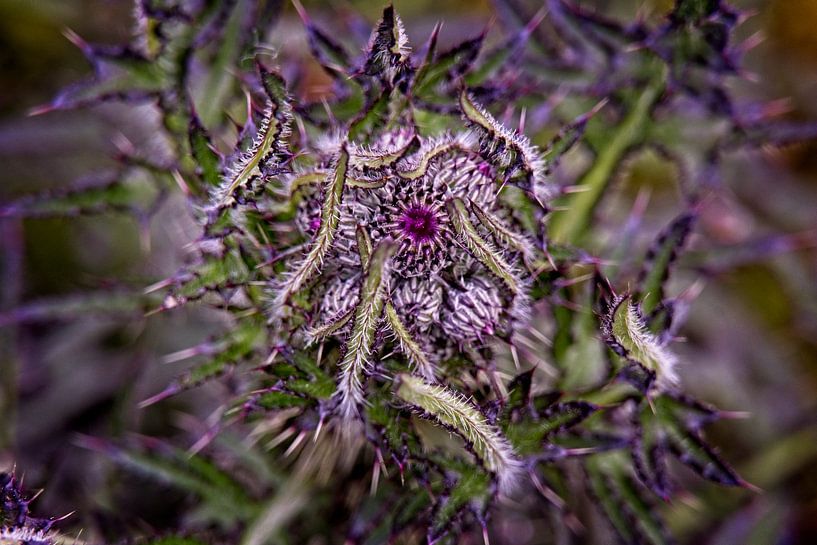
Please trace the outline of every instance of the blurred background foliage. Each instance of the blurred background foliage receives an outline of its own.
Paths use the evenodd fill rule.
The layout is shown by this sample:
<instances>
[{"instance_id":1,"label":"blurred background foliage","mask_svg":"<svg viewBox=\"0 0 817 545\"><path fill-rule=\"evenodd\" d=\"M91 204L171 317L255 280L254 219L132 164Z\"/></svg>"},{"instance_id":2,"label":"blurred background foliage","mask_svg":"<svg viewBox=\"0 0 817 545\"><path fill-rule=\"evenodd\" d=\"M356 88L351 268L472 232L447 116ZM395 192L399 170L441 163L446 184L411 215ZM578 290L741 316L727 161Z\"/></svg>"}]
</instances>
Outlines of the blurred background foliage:
<instances>
[{"instance_id":1,"label":"blurred background foliage","mask_svg":"<svg viewBox=\"0 0 817 545\"><path fill-rule=\"evenodd\" d=\"M720 488L696 479L683 480L692 492L687 501L665 507L668 522L683 543L732 544L817 543L817 305L817 143L806 143L733 156L724 168L728 194L704 201L698 230L714 248L701 249L695 236L674 283L686 287L684 272L706 267L706 279L682 334L683 384L693 395L727 410L749 412L749 418L716 423L707 436L747 479L764 492ZM188 445L208 428L208 422L195 418L215 409L219 388L231 388L229 379L141 411L136 404L161 388L180 371L176 364L161 365L163 356L188 347L218 328L222 317L189 308L180 313L124 322L89 316L4 326L0 331L0 467L14 463L29 487L47 487L34 509L45 514L78 511L63 528L91 528L112 536L124 525L161 532L175 526L193 499L137 474L115 469L90 446L88 436L116 438L134 434L171 438ZM109 106L30 117L26 113L90 71L84 57L62 34L67 27L90 42L118 44L130 37L130 2L107 0L0 0L0 201L51 188L57 189L112 166L117 147L142 137L151 113ZM0 325L8 309L101 286L142 285L172 273L183 260L182 247L195 233L173 196L147 225L125 214L61 219L0 219L2 259ZM794 120L817 120L817 3L813 0L746 0L733 3L756 14L739 31L744 40L759 32L767 39L748 54L746 79L733 84L744 97L779 99L783 115ZM650 197L645 229L633 246L640 252L677 211L674 167L647 150L631 155L603 202L600 214L610 226L621 225L640 194ZM476 33L493 17L489 0L395 0L413 42L421 45L437 20L445 20L443 42L453 42ZM284 20L275 30L285 48L280 55L302 56L310 71L299 94L319 96L327 82L319 67L308 59L301 26L289 5ZM597 0L579 2L620 18L659 18L671 5L670 0ZM303 1L314 18L330 29L333 16L358 12L374 22L383 6L370 0ZM549 543L557 537L536 534L537 523L505 512L500 519L500 536L515 536L515 543ZM100 303L101 309L118 303L113 297ZM682 480L685 470L672 468Z\"/></svg>"}]
</instances>

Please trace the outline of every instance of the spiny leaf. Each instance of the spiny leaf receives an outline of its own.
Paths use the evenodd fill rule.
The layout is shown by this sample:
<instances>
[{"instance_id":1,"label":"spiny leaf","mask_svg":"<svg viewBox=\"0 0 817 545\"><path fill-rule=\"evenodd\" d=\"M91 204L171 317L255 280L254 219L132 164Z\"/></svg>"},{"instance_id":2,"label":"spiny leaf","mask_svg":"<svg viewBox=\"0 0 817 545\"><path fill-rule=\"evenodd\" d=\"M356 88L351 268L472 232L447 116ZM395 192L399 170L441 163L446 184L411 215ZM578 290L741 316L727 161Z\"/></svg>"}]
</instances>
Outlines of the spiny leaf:
<instances>
[{"instance_id":1,"label":"spiny leaf","mask_svg":"<svg viewBox=\"0 0 817 545\"><path fill-rule=\"evenodd\" d=\"M248 403L254 407L258 407L267 410L278 410L291 407L298 407L303 406L309 403L309 399L281 391L270 391L252 396Z\"/></svg>"},{"instance_id":2,"label":"spiny leaf","mask_svg":"<svg viewBox=\"0 0 817 545\"><path fill-rule=\"evenodd\" d=\"M378 244L371 257L366 277L360 291L359 302L355 311L355 319L352 331L346 346L346 352L340 364L341 373L337 389L342 417L348 420L359 416L359 408L364 400L363 381L371 369L372 363L370 359L375 333L382 313L385 300L384 296L389 274L389 261L396 249L395 243L387 239Z\"/></svg>"},{"instance_id":3,"label":"spiny leaf","mask_svg":"<svg viewBox=\"0 0 817 545\"><path fill-rule=\"evenodd\" d=\"M486 109L477 103L464 88L460 95L459 103L464 117L468 123L478 129L483 135L488 144L486 152L494 156L502 164L519 168L525 173L531 189L534 194L546 200L550 198L550 189L545 179L545 163L538 148L532 144L527 137L509 129L503 125Z\"/></svg>"},{"instance_id":4,"label":"spiny leaf","mask_svg":"<svg viewBox=\"0 0 817 545\"><path fill-rule=\"evenodd\" d=\"M261 169L270 161L282 159L286 151L292 117L292 109L286 91L286 83L280 75L269 71L259 64L258 71L267 99L265 110L258 131L250 148L246 151L236 150L236 157L224 167L225 176L214 196L215 203L219 206L224 206L235 197L237 191L261 173Z\"/></svg>"},{"instance_id":5,"label":"spiny leaf","mask_svg":"<svg viewBox=\"0 0 817 545\"><path fill-rule=\"evenodd\" d=\"M210 187L217 187L221 182L220 163L221 159L211 144L210 139L198 116L193 113L190 119L189 138L191 151L195 160L201 176L206 185Z\"/></svg>"},{"instance_id":6,"label":"spiny leaf","mask_svg":"<svg viewBox=\"0 0 817 545\"><path fill-rule=\"evenodd\" d=\"M543 415L536 419L528 418L506 425L505 429L508 439L517 451L522 454L535 454L542 451L544 440L549 436L562 430L576 425L594 413L598 409L595 405L582 401L570 401L557 404L546 409Z\"/></svg>"},{"instance_id":7,"label":"spiny leaf","mask_svg":"<svg viewBox=\"0 0 817 545\"><path fill-rule=\"evenodd\" d=\"M435 381L435 368L433 364L417 342L413 339L410 333L399 317L394 307L391 303L386 303L385 310L387 321L391 330L398 342L402 351L408 358L419 372L426 380Z\"/></svg>"},{"instance_id":8,"label":"spiny leaf","mask_svg":"<svg viewBox=\"0 0 817 545\"><path fill-rule=\"evenodd\" d=\"M518 374L508 385L508 396L505 401L504 416L503 421L509 421L515 414L524 413L529 405L534 369Z\"/></svg>"},{"instance_id":9,"label":"spiny leaf","mask_svg":"<svg viewBox=\"0 0 817 545\"><path fill-rule=\"evenodd\" d=\"M350 163L353 168L364 168L379 169L392 166L405 155L414 143L416 138L413 137L404 139L404 141L398 140L391 146L381 149L350 144Z\"/></svg>"},{"instance_id":10,"label":"spiny leaf","mask_svg":"<svg viewBox=\"0 0 817 545\"><path fill-rule=\"evenodd\" d=\"M248 18L247 13L250 9L250 2L243 0L237 0L232 2L228 2L221 8L225 10L220 14L218 43L216 50L208 67L207 79L201 89L201 95L196 103L203 122L208 127L212 126L220 120L225 106L235 82L235 77L230 68L236 64L243 48L251 35L244 26Z\"/></svg>"},{"instance_id":11,"label":"spiny leaf","mask_svg":"<svg viewBox=\"0 0 817 545\"><path fill-rule=\"evenodd\" d=\"M451 81L467 73L471 68L478 56L487 32L482 32L477 37L463 41L445 52L434 56L433 62L424 65L422 69L418 72L412 84L412 93L417 96L427 97L434 87L444 79ZM436 46L436 39L432 43Z\"/></svg>"},{"instance_id":12,"label":"spiny leaf","mask_svg":"<svg viewBox=\"0 0 817 545\"><path fill-rule=\"evenodd\" d=\"M671 16L672 18L682 22L694 23L705 17L709 16L719 9L722 0L677 0Z\"/></svg>"},{"instance_id":13,"label":"spiny leaf","mask_svg":"<svg viewBox=\"0 0 817 545\"><path fill-rule=\"evenodd\" d=\"M296 191L302 187L320 183L326 180L329 173L326 169L315 169L301 172L297 172L293 175L285 178L284 193L287 198L292 198Z\"/></svg>"},{"instance_id":14,"label":"spiny leaf","mask_svg":"<svg viewBox=\"0 0 817 545\"><path fill-rule=\"evenodd\" d=\"M298 10L304 20L309 46L313 56L327 73L335 79L340 80L345 79L351 65L350 55L344 46L314 24L306 15L302 10Z\"/></svg>"},{"instance_id":15,"label":"spiny leaf","mask_svg":"<svg viewBox=\"0 0 817 545\"><path fill-rule=\"evenodd\" d=\"M676 369L677 358L670 351L660 344L657 338L648 331L638 308L629 295L618 298L612 302L604 322L604 333L606 342L623 357L629 357L643 365L648 369L656 373L659 385L666 387L675 385L678 381Z\"/></svg>"},{"instance_id":16,"label":"spiny leaf","mask_svg":"<svg viewBox=\"0 0 817 545\"><path fill-rule=\"evenodd\" d=\"M517 295L521 290L520 282L512 268L498 251L488 242L481 237L469 219L469 214L463 201L458 198L453 198L447 202L448 211L457 234L462 238L472 255L481 262L494 274L503 281L512 293Z\"/></svg>"},{"instance_id":17,"label":"spiny leaf","mask_svg":"<svg viewBox=\"0 0 817 545\"><path fill-rule=\"evenodd\" d=\"M577 184L584 190L568 195L556 201L557 205L566 207L565 211L554 213L549 226L549 233L553 241L560 244L581 242L596 206L613 178L612 174L628 150L643 139L650 120L650 113L664 92L666 81L666 72L661 68L656 68L654 76L633 99L628 112L618 125L609 132L609 137L598 153L593 164L582 176Z\"/></svg>"},{"instance_id":18,"label":"spiny leaf","mask_svg":"<svg viewBox=\"0 0 817 545\"><path fill-rule=\"evenodd\" d=\"M428 383L418 377L406 374L402 374L397 377L398 387L396 393L404 401L423 410L442 424L461 435L469 444L486 468L496 474L500 490L509 493L517 483L522 466L508 441L494 426L490 425L483 414L471 403L458 394L441 385Z\"/></svg>"},{"instance_id":19,"label":"spiny leaf","mask_svg":"<svg viewBox=\"0 0 817 545\"><path fill-rule=\"evenodd\" d=\"M356 228L356 238L358 250L360 258L361 266L363 269L367 269L369 265L369 261L373 250L372 242L367 230L362 226L358 225Z\"/></svg>"},{"instance_id":20,"label":"spiny leaf","mask_svg":"<svg viewBox=\"0 0 817 545\"><path fill-rule=\"evenodd\" d=\"M349 153L343 146L330 174L325 181L324 198L321 213L321 223L310 250L292 272L288 274L278 289L273 305L274 312L281 309L286 303L290 296L302 288L312 275L320 269L324 258L331 248L340 219L339 211L349 163Z\"/></svg>"},{"instance_id":21,"label":"spiny leaf","mask_svg":"<svg viewBox=\"0 0 817 545\"><path fill-rule=\"evenodd\" d=\"M653 400L655 411L655 417L659 420L668 445L675 456L682 462L704 478L727 486L742 486L746 484L725 461L721 459L715 450L704 441L696 427L685 422L682 412L684 405L679 403L671 396L663 395Z\"/></svg>"},{"instance_id":22,"label":"spiny leaf","mask_svg":"<svg viewBox=\"0 0 817 545\"><path fill-rule=\"evenodd\" d=\"M247 319L235 325L231 331L220 340L216 342L214 352L204 363L196 365L184 373L163 391L142 402L140 406L148 406L186 390L223 375L226 371L254 354L262 345L267 338L266 328L261 320Z\"/></svg>"},{"instance_id":23,"label":"spiny leaf","mask_svg":"<svg viewBox=\"0 0 817 545\"><path fill-rule=\"evenodd\" d=\"M642 312L648 315L653 312L664 299L664 287L670 272L670 268L684 244L693 227L696 217L693 212L686 212L677 218L663 231L659 235L647 252L639 277L638 283L639 287L638 296Z\"/></svg>"},{"instance_id":24,"label":"spiny leaf","mask_svg":"<svg viewBox=\"0 0 817 545\"><path fill-rule=\"evenodd\" d=\"M250 278L251 273L244 256L239 249L230 249L220 256L205 256L203 261L184 268L171 279L173 284L172 293L163 303L162 308L167 309L175 307L188 301L200 298L207 292L217 291L245 284Z\"/></svg>"},{"instance_id":25,"label":"spiny leaf","mask_svg":"<svg viewBox=\"0 0 817 545\"><path fill-rule=\"evenodd\" d=\"M286 387L295 392L304 394L318 400L329 399L335 391L335 383L332 377L322 370L310 355L300 353L296 353L293 357L293 361L298 369L309 377L309 381L305 379L287 380Z\"/></svg>"},{"instance_id":26,"label":"spiny leaf","mask_svg":"<svg viewBox=\"0 0 817 545\"><path fill-rule=\"evenodd\" d=\"M627 543L641 543L653 545L667 545L671 543L662 522L657 518L656 510L644 497L644 491L633 478L619 453L597 454L585 458L585 465L589 480L590 489L597 499L600 506L617 533Z\"/></svg>"},{"instance_id":27,"label":"spiny leaf","mask_svg":"<svg viewBox=\"0 0 817 545\"><path fill-rule=\"evenodd\" d=\"M130 50L124 49L118 54L104 54L81 41L76 35L72 35L72 41L79 43L94 67L95 76L84 82L71 86L59 94L50 104L36 110L37 113L56 110L79 108L114 99L122 99L132 101L143 101L155 96L169 85L172 80L171 74L165 71L170 64L162 63L136 55Z\"/></svg>"},{"instance_id":28,"label":"spiny leaf","mask_svg":"<svg viewBox=\"0 0 817 545\"><path fill-rule=\"evenodd\" d=\"M416 72L412 84L412 94L416 93L417 86L422 82L426 80L427 74L431 69L434 58L436 54L436 50L438 39L442 24L438 21L429 37L424 58Z\"/></svg>"},{"instance_id":29,"label":"spiny leaf","mask_svg":"<svg viewBox=\"0 0 817 545\"><path fill-rule=\"evenodd\" d=\"M348 311L323 323L308 329L305 335L308 344L312 344L320 341L340 331L351 319L355 315L354 307Z\"/></svg>"},{"instance_id":30,"label":"spiny leaf","mask_svg":"<svg viewBox=\"0 0 817 545\"><path fill-rule=\"evenodd\" d=\"M535 247L531 241L524 235L516 232L506 226L503 221L491 213L486 211L473 201L469 201L471 208L480 222L493 236L497 241L505 245L510 249L519 252L522 256L526 264L530 267L534 261L535 257Z\"/></svg>"},{"instance_id":31,"label":"spiny leaf","mask_svg":"<svg viewBox=\"0 0 817 545\"><path fill-rule=\"evenodd\" d=\"M148 213L154 209L164 195L164 191L154 179L136 171L125 170L82 181L73 187L67 189L44 192L40 194L25 196L13 201L0 205L0 217L34 217L39 218L60 217L117 212L134 213L138 215Z\"/></svg>"},{"instance_id":32,"label":"spiny leaf","mask_svg":"<svg viewBox=\"0 0 817 545\"><path fill-rule=\"evenodd\" d=\"M146 296L140 292L99 291L90 293L36 300L10 310L0 312L0 328L11 324L45 322L55 320L74 320L80 317L86 318L103 317L109 320L118 318L137 319L144 316L145 311L156 305L156 297Z\"/></svg>"},{"instance_id":33,"label":"spiny leaf","mask_svg":"<svg viewBox=\"0 0 817 545\"><path fill-rule=\"evenodd\" d=\"M399 162L397 166L397 174L402 178L409 180L415 180L424 176L433 160L443 155L456 151L470 151L473 147L473 139L468 135L460 135L455 138L448 135L444 135L439 137L426 139L420 149L415 153Z\"/></svg>"},{"instance_id":34,"label":"spiny leaf","mask_svg":"<svg viewBox=\"0 0 817 545\"><path fill-rule=\"evenodd\" d=\"M390 87L399 82L408 75L411 68L410 63L410 56L411 50L402 21L395 12L394 7L390 5L385 8L381 19L370 39L364 73L371 76L378 76Z\"/></svg>"},{"instance_id":35,"label":"spiny leaf","mask_svg":"<svg viewBox=\"0 0 817 545\"><path fill-rule=\"evenodd\" d=\"M350 123L348 131L348 136L349 140L355 140L374 132L375 128L382 125L388 113L389 102L392 95L390 89L384 89L377 98L369 99L365 107Z\"/></svg>"},{"instance_id":36,"label":"spiny leaf","mask_svg":"<svg viewBox=\"0 0 817 545\"><path fill-rule=\"evenodd\" d=\"M458 467L459 478L450 490L438 500L438 504L435 506L432 525L429 529L429 542L433 543L449 529L459 514L475 504L483 504L487 502L490 495L490 479L486 474L467 467Z\"/></svg>"},{"instance_id":37,"label":"spiny leaf","mask_svg":"<svg viewBox=\"0 0 817 545\"><path fill-rule=\"evenodd\" d=\"M105 441L93 438L82 438L85 446L108 455L112 460L126 468L130 469L193 494L200 498L207 507L207 513L211 519L230 525L252 517L257 508L245 492L245 488L234 480L230 475L199 455L192 455L153 439L149 441L150 450L124 449Z\"/></svg>"}]
</instances>

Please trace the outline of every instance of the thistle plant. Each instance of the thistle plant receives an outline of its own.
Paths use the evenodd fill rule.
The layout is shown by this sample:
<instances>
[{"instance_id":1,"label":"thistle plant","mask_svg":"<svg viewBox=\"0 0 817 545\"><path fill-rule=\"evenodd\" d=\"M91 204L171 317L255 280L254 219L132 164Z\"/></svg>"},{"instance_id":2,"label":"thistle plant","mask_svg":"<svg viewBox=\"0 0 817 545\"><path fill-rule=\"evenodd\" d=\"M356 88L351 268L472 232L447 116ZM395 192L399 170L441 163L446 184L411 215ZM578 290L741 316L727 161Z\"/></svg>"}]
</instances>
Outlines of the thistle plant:
<instances>
[{"instance_id":1,"label":"thistle plant","mask_svg":"<svg viewBox=\"0 0 817 545\"><path fill-rule=\"evenodd\" d=\"M6 217L125 211L148 223L170 193L182 192L200 231L184 267L140 292L21 308L7 322L92 312L120 316L143 312L153 320L193 303L228 315L224 333L174 357L200 359L142 408L229 374L233 394L220 401L219 420L185 459L172 449L151 452L89 439L85 445L191 491L201 499L213 525L179 529L232 543L273 543L294 520L334 512L347 514L343 526L292 527L293 542L321 536L331 543L451 542L476 527L488 538L500 506L516 501L520 512L536 512L542 505L567 527L591 504L609 523L591 533L595 542L671 543L654 500L672 501L680 490L667 467L672 457L707 480L731 487L750 487L703 437L702 428L728 414L696 400L683 391L685 365L673 346L697 285L670 296L669 283L705 198L720 191L719 163L730 150L785 143L813 136L813 127L782 125L761 108L732 99L724 82L740 75L741 47L730 40L742 16L722 1L679 0L661 24L615 22L563 0L494 2L505 32L491 44L487 31L441 52L439 24L423 47L412 47L395 7L387 5L365 44L337 41L294 1L313 56L331 83L331 91L314 102L298 93L299 66L271 53L281 6L276 2L160 2L136 0L136 39L120 49L91 46L72 34L97 71L93 79L70 88L36 113L114 102L149 104L160 120L152 151L123 147L118 169L105 184L10 203L1 210ZM681 173L679 214L642 255L632 244L641 219L635 211L622 227L598 221L599 205L634 150L652 149ZM230 433L245 439L228 457L288 463L287 476L256 480L264 494L205 459L221 453L217 436ZM706 138L690 137L683 128L691 116L705 128Z\"/></svg>"}]
</instances>

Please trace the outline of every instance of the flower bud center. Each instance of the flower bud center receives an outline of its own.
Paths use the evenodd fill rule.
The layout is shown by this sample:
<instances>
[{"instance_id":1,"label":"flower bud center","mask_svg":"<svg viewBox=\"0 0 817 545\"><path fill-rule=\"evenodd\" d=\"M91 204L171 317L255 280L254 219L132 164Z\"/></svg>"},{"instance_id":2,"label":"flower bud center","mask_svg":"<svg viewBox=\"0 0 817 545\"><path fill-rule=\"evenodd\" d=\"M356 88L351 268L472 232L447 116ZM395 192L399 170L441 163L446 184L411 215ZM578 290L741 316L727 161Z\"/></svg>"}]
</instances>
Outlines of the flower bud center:
<instances>
[{"instance_id":1,"label":"flower bud center","mask_svg":"<svg viewBox=\"0 0 817 545\"><path fill-rule=\"evenodd\" d=\"M435 237L438 231L438 220L435 211L423 205L413 205L405 210L401 216L398 223L401 230L415 243L421 243L429 241Z\"/></svg>"}]
</instances>

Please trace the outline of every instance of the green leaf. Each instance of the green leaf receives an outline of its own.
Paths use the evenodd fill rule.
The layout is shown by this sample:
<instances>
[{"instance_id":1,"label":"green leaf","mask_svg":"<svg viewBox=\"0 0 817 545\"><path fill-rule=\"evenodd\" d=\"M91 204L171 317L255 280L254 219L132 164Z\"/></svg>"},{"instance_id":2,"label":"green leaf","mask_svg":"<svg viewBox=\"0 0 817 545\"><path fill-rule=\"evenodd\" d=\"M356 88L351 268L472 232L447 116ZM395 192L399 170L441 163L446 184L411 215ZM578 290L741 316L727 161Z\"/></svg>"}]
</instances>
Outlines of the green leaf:
<instances>
[{"instance_id":1,"label":"green leaf","mask_svg":"<svg viewBox=\"0 0 817 545\"><path fill-rule=\"evenodd\" d=\"M308 376L311 380L291 380L286 383L287 387L291 390L298 393L302 393L316 399L329 399L335 390L335 383L332 377L324 371L318 367L313 357L306 353L296 352L293 356L293 362L299 370Z\"/></svg>"},{"instance_id":2,"label":"green leaf","mask_svg":"<svg viewBox=\"0 0 817 545\"><path fill-rule=\"evenodd\" d=\"M250 7L248 0L237 0L231 4L225 4L222 9L229 9L229 13L222 15L225 19L220 22L220 33L217 49L211 60L207 62L207 73L206 82L201 87L202 92L196 103L197 109L205 126L213 127L223 115L223 111L230 96L232 90L236 83L236 77L231 71L232 67L236 65L249 33L245 32L245 21Z\"/></svg>"},{"instance_id":3,"label":"green leaf","mask_svg":"<svg viewBox=\"0 0 817 545\"><path fill-rule=\"evenodd\" d=\"M476 471L473 467L469 467L459 464L457 470L459 476L456 482L446 494L442 496L435 508L429 535L434 538L438 538L446 532L460 514L467 509L476 507L483 508L489 499L490 495L490 478L484 472Z\"/></svg>"},{"instance_id":4,"label":"green leaf","mask_svg":"<svg viewBox=\"0 0 817 545\"><path fill-rule=\"evenodd\" d=\"M698 418L690 419L690 415L699 411L696 406L691 407L670 395L663 395L652 400L655 411L654 418L658 419L668 447L678 460L706 479L727 486L745 486L745 482L736 473L701 436L699 429L702 424ZM649 418L645 408L642 412L642 418Z\"/></svg>"},{"instance_id":5,"label":"green leaf","mask_svg":"<svg viewBox=\"0 0 817 545\"><path fill-rule=\"evenodd\" d=\"M667 387L677 384L678 380L675 368L677 360L674 354L664 347L652 333L648 330L637 306L632 300L630 296L622 296L613 301L610 306L603 328L605 337L608 344L623 357L628 357L638 362L648 369L656 373L658 384Z\"/></svg>"},{"instance_id":6,"label":"green leaf","mask_svg":"<svg viewBox=\"0 0 817 545\"><path fill-rule=\"evenodd\" d=\"M213 148L206 130L197 116L192 114L190 120L189 138L192 155L195 160L202 179L208 187L216 187L221 183L220 158L218 154Z\"/></svg>"},{"instance_id":7,"label":"green leaf","mask_svg":"<svg viewBox=\"0 0 817 545\"><path fill-rule=\"evenodd\" d=\"M29 217L40 218L77 216L77 215L121 212L139 215L150 212L159 201L163 194L158 181L150 175L143 172L126 170L66 189L25 196L13 201L0 205L0 217Z\"/></svg>"},{"instance_id":8,"label":"green leaf","mask_svg":"<svg viewBox=\"0 0 817 545\"><path fill-rule=\"evenodd\" d=\"M444 425L454 430L466 440L487 469L496 475L500 490L504 492L510 491L515 485L522 467L512 447L500 431L489 423L477 407L457 393L439 384L431 384L418 377L402 373L397 378L398 387L396 393L400 399L423 410Z\"/></svg>"},{"instance_id":9,"label":"green leaf","mask_svg":"<svg viewBox=\"0 0 817 545\"><path fill-rule=\"evenodd\" d=\"M350 156L346 148L343 146L330 174L325 180L324 199L321 211L321 224L313 242L310 251L284 279L279 286L273 304L274 312L280 311L291 296L303 287L306 282L320 269L323 259L331 249L340 219L339 209L345 185Z\"/></svg>"},{"instance_id":10,"label":"green leaf","mask_svg":"<svg viewBox=\"0 0 817 545\"><path fill-rule=\"evenodd\" d=\"M293 407L299 407L307 405L309 403L308 399L284 392L278 391L270 391L253 397L252 400L253 405L266 410L275 410Z\"/></svg>"},{"instance_id":11,"label":"green leaf","mask_svg":"<svg viewBox=\"0 0 817 545\"><path fill-rule=\"evenodd\" d=\"M481 50L487 32L483 32L475 38L466 40L456 45L449 50L434 56L433 62L426 63L417 73L412 85L412 93L416 96L430 100L434 98L434 88L443 80L452 81L470 71ZM434 33L430 45L436 46L436 33Z\"/></svg>"},{"instance_id":12,"label":"green leaf","mask_svg":"<svg viewBox=\"0 0 817 545\"><path fill-rule=\"evenodd\" d=\"M257 507L252 499L245 493L245 488L230 475L202 456L190 454L152 439L150 451L131 449L124 449L103 441L86 437L85 442L89 448L101 451L119 465L197 496L202 503L199 510L206 519L215 521L228 528L253 517L257 511Z\"/></svg>"},{"instance_id":13,"label":"green leaf","mask_svg":"<svg viewBox=\"0 0 817 545\"><path fill-rule=\"evenodd\" d=\"M642 543L654 545L667 545L671 543L662 522L657 516L655 507L645 497L645 490L635 481L619 451L614 453L596 454L585 458L585 466L587 473L589 486L603 512L623 541L627 543Z\"/></svg>"},{"instance_id":14,"label":"green leaf","mask_svg":"<svg viewBox=\"0 0 817 545\"><path fill-rule=\"evenodd\" d=\"M217 378L239 363L251 357L258 349L262 347L267 339L267 330L263 321L255 319L246 319L235 324L229 333L216 343L216 351L203 363L194 366L179 377L169 386L165 390L142 402L140 406L147 406L213 379Z\"/></svg>"},{"instance_id":15,"label":"green leaf","mask_svg":"<svg viewBox=\"0 0 817 545\"><path fill-rule=\"evenodd\" d=\"M593 164L583 175L577 184L583 190L556 200L556 206L565 207L565 211L556 211L550 221L549 233L554 242L579 244L592 218L593 212L613 177L613 173L628 150L643 139L649 120L650 113L664 92L666 75L664 70L656 65L655 74L632 103L629 110L618 126L613 129L605 145L598 153Z\"/></svg>"},{"instance_id":16,"label":"green leaf","mask_svg":"<svg viewBox=\"0 0 817 545\"><path fill-rule=\"evenodd\" d=\"M675 6L672 13L672 18L685 22L697 22L713 13L719 8L720 0L676 0Z\"/></svg>"},{"instance_id":17,"label":"green leaf","mask_svg":"<svg viewBox=\"0 0 817 545\"><path fill-rule=\"evenodd\" d=\"M675 261L694 225L697 216L691 212L685 212L677 218L663 231L659 235L649 249L644 259L638 282L639 288L635 298L639 300L642 312L648 315L653 312L664 299L664 287L669 276L671 266Z\"/></svg>"},{"instance_id":18,"label":"green leaf","mask_svg":"<svg viewBox=\"0 0 817 545\"><path fill-rule=\"evenodd\" d=\"M163 304L164 308L170 308L191 299L199 298L206 292L242 285L249 281L252 274L243 256L239 250L229 250L222 256L206 256L202 262L187 269L176 275L174 279L176 285L172 288L173 300L169 299Z\"/></svg>"},{"instance_id":19,"label":"green leaf","mask_svg":"<svg viewBox=\"0 0 817 545\"><path fill-rule=\"evenodd\" d=\"M221 208L234 199L238 191L256 179L260 173L261 168L269 162L282 159L287 147L287 140L290 135L290 126L292 119L292 108L286 90L286 83L279 74L269 71L258 63L258 73L267 97L266 109L252 145L248 150L236 149L234 158L225 165L223 181L214 193L214 203Z\"/></svg>"},{"instance_id":20,"label":"green leaf","mask_svg":"<svg viewBox=\"0 0 817 545\"><path fill-rule=\"evenodd\" d=\"M354 325L346 346L346 351L340 363L341 371L337 388L341 413L347 422L359 416L359 408L364 402L364 381L371 369L371 353L375 335L385 303L385 294L389 276L390 259L398 247L393 241L387 239L380 242L375 248L370 259L366 277L360 290L359 301L355 311Z\"/></svg>"},{"instance_id":21,"label":"green leaf","mask_svg":"<svg viewBox=\"0 0 817 545\"><path fill-rule=\"evenodd\" d=\"M456 232L462 238L471 254L482 263L505 284L513 294L519 293L521 289L520 283L513 269L495 247L483 239L469 219L469 214L463 201L456 197L449 200L447 204L449 214Z\"/></svg>"},{"instance_id":22,"label":"green leaf","mask_svg":"<svg viewBox=\"0 0 817 545\"><path fill-rule=\"evenodd\" d=\"M522 454L536 454L542 452L544 441L550 436L562 430L570 428L581 422L598 410L595 405L582 401L569 401L551 406L539 417L522 419L517 422L510 423L505 426L506 435L516 451Z\"/></svg>"},{"instance_id":23,"label":"green leaf","mask_svg":"<svg viewBox=\"0 0 817 545\"><path fill-rule=\"evenodd\" d=\"M414 340L407 328L400 319L394 306L390 303L386 303L385 312L387 322L403 353L414 366L417 371L425 378L433 381L435 377L435 367L424 352L418 342Z\"/></svg>"}]
</instances>

